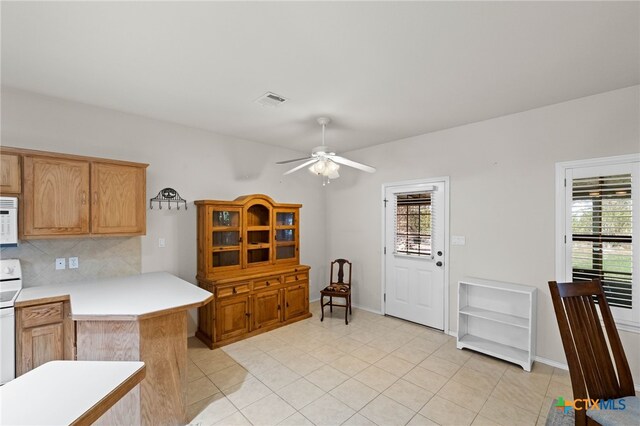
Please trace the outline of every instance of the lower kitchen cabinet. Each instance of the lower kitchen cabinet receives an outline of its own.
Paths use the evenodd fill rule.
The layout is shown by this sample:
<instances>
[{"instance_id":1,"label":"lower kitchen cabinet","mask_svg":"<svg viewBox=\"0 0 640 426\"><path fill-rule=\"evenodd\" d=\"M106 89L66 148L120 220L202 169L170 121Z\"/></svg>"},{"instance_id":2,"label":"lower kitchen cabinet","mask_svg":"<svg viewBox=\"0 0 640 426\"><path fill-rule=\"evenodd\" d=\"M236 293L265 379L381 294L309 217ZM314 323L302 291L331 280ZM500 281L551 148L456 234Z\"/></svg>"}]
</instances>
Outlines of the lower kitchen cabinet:
<instances>
[{"instance_id":1,"label":"lower kitchen cabinet","mask_svg":"<svg viewBox=\"0 0 640 426\"><path fill-rule=\"evenodd\" d=\"M201 307L198 312L199 323L196 335L211 348L217 347L230 343L297 321L310 317L309 308L309 266L298 265L292 267L280 268L265 272L222 277L218 280L199 280L200 287L215 294L215 301Z\"/></svg>"},{"instance_id":2,"label":"lower kitchen cabinet","mask_svg":"<svg viewBox=\"0 0 640 426\"><path fill-rule=\"evenodd\" d=\"M54 360L71 360L75 358L74 351L75 340L74 331L74 324L70 317L70 302L56 302L19 307L16 308L16 375L19 376L41 365Z\"/></svg>"}]
</instances>

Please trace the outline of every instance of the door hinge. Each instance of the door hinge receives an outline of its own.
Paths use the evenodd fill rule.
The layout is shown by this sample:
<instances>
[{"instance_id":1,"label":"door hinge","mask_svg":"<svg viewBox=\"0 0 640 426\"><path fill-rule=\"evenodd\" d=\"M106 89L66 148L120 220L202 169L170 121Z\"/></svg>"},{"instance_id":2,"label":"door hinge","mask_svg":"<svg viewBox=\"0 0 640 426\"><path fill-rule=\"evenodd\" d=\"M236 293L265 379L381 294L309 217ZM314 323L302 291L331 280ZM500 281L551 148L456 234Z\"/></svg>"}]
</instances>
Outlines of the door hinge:
<instances>
[{"instance_id":1,"label":"door hinge","mask_svg":"<svg viewBox=\"0 0 640 426\"><path fill-rule=\"evenodd\" d=\"M568 186L567 185L567 180L568 179L564 178L564 187Z\"/></svg>"},{"instance_id":2,"label":"door hinge","mask_svg":"<svg viewBox=\"0 0 640 426\"><path fill-rule=\"evenodd\" d=\"M565 234L564 236L564 242L566 245L567 242L567 238Z\"/></svg>"},{"instance_id":3,"label":"door hinge","mask_svg":"<svg viewBox=\"0 0 640 426\"><path fill-rule=\"evenodd\" d=\"M388 199L387 201L386 197L383 201L384 201L384 206L386 209L387 205Z\"/></svg>"},{"instance_id":4,"label":"door hinge","mask_svg":"<svg viewBox=\"0 0 640 426\"><path fill-rule=\"evenodd\" d=\"M384 293L383 298L383 299L386 303L386 293Z\"/></svg>"},{"instance_id":5,"label":"door hinge","mask_svg":"<svg viewBox=\"0 0 640 426\"><path fill-rule=\"evenodd\" d=\"M386 254L386 247L384 247L384 254Z\"/></svg>"}]
</instances>

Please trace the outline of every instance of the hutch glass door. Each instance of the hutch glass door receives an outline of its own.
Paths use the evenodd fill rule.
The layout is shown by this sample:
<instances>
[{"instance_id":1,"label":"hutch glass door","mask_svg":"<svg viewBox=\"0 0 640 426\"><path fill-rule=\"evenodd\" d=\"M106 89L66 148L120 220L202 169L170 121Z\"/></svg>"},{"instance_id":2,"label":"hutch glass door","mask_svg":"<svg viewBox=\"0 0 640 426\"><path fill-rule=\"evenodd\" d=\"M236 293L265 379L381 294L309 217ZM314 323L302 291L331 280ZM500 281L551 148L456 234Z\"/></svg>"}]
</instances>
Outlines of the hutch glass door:
<instances>
[{"instance_id":1,"label":"hutch glass door","mask_svg":"<svg viewBox=\"0 0 640 426\"><path fill-rule=\"evenodd\" d=\"M241 264L241 238L240 233L241 225L240 221L241 211L239 208L229 208L224 210L213 209L211 216L213 222L212 227L211 243L212 249L212 267L217 270L221 268L239 268Z\"/></svg>"},{"instance_id":2,"label":"hutch glass door","mask_svg":"<svg viewBox=\"0 0 640 426\"><path fill-rule=\"evenodd\" d=\"M296 211L292 209L277 209L275 212L276 217L275 224L275 259L276 263L280 263L290 261L294 261L297 259L298 247L297 248L298 235Z\"/></svg>"}]
</instances>

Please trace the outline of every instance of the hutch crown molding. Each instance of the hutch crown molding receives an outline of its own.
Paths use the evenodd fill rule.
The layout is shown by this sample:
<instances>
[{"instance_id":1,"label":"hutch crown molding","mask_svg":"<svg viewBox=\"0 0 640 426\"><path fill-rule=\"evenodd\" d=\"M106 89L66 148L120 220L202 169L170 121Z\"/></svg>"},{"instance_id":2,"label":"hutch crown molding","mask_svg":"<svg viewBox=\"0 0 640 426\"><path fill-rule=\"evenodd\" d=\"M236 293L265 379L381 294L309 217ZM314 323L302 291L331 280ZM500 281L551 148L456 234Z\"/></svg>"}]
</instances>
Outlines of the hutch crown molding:
<instances>
[{"instance_id":1,"label":"hutch crown molding","mask_svg":"<svg viewBox=\"0 0 640 426\"><path fill-rule=\"evenodd\" d=\"M220 346L309 317L309 266L299 264L299 211L302 205L277 203L266 195L254 194L239 197L233 201L201 200L195 202L197 207L198 265L197 279L200 287L214 294L215 300L198 310L199 327L196 335L211 348Z\"/></svg>"}]
</instances>

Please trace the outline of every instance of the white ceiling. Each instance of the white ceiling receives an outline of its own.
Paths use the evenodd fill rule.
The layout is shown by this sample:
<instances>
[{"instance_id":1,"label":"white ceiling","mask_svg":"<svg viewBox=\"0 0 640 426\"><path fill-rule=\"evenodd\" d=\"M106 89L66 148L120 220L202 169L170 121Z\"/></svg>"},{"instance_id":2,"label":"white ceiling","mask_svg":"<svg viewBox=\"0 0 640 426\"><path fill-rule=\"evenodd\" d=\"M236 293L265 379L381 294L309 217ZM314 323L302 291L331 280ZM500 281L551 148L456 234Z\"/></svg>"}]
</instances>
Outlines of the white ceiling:
<instances>
[{"instance_id":1,"label":"white ceiling","mask_svg":"<svg viewBox=\"0 0 640 426\"><path fill-rule=\"evenodd\" d=\"M327 130L327 142L341 152L508 114L640 83L640 10L638 2L469 2L129 2L2 2L2 85L193 126L236 137L307 151L320 142L320 130L314 118L326 114L335 120ZM252 102L268 90L289 98L288 102L277 109L260 106Z\"/></svg>"}]
</instances>

